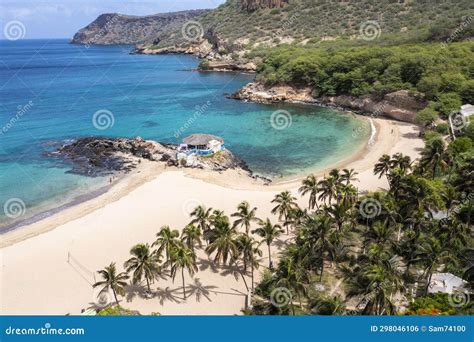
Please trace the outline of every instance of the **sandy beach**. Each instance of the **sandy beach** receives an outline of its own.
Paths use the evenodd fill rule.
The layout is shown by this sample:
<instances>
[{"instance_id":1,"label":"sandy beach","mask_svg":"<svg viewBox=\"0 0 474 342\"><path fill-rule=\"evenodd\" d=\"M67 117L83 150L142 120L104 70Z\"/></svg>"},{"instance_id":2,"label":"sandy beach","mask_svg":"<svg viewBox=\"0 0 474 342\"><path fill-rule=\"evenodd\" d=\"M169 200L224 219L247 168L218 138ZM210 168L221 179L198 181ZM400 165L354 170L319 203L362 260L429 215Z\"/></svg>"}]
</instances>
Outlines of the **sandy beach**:
<instances>
[{"instance_id":1,"label":"sandy beach","mask_svg":"<svg viewBox=\"0 0 474 342\"><path fill-rule=\"evenodd\" d=\"M228 214L234 212L238 203L245 199L258 208L257 215L262 218L271 217L271 201L275 194L283 190L290 190L296 195L303 176L279 180L268 186L241 173L230 171L219 173L201 170L166 168L156 163L149 162L143 164L115 185L107 193L30 225L3 235L0 244L1 278L0 287L0 314L79 314L81 310L94 304L97 292L90 285L98 279L95 272L114 260L121 271L123 262L129 258L129 250L134 244L143 242L152 243L159 228L164 225L180 230L189 222L189 213L199 204L223 210ZM157 294L154 299L144 299L142 287L128 288L126 297L120 298L122 306L148 314L155 312L167 315L215 314L220 315L239 314L245 303L246 288L237 272L225 267L218 267L210 261L204 252L198 251L199 271L193 278L185 276L190 296L183 304L180 280L173 283L170 278L160 279L152 285ZM330 168L353 168L359 173L357 185L360 192L373 191L388 187L385 178L380 179L372 174L373 166L381 155L401 152L415 160L423 146L423 142L418 136L418 129L414 125L381 119L374 119L376 133L373 144ZM306 206L306 198L297 197L301 205ZM329 170L319 170L315 174L323 176ZM267 255L264 250L262 265L266 264ZM279 250L275 247L272 254L277 254Z\"/></svg>"}]
</instances>

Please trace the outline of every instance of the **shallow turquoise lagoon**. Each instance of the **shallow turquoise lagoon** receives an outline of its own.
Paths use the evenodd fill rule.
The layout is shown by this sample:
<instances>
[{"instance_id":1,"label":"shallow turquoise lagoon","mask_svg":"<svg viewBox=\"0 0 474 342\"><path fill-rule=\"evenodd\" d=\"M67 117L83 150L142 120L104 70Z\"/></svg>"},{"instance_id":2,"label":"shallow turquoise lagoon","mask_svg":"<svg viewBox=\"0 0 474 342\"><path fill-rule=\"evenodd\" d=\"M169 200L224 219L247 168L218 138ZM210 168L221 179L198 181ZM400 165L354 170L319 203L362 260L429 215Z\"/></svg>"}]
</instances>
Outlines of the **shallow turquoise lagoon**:
<instances>
[{"instance_id":1,"label":"shallow turquoise lagoon","mask_svg":"<svg viewBox=\"0 0 474 342\"><path fill-rule=\"evenodd\" d=\"M178 55L146 56L129 54L130 46L98 46L90 47L70 45L66 40L24 40L14 42L0 41L0 227L4 230L20 219L24 220L81 199L92 191L97 191L107 183L107 179L91 178L70 174L66 165L43 155L62 142L84 136L140 137L166 142L178 143L186 135L199 132L215 134L223 137L228 148L245 160L251 169L257 173L273 177L289 176L329 165L349 156L366 142L370 132L369 124L352 116L333 110L314 106L280 105L276 106L246 103L226 98L226 94L232 93L253 79L253 75L234 73L202 73L191 71L199 62L194 57ZM92 120L98 111L102 120Z\"/></svg>"}]
</instances>

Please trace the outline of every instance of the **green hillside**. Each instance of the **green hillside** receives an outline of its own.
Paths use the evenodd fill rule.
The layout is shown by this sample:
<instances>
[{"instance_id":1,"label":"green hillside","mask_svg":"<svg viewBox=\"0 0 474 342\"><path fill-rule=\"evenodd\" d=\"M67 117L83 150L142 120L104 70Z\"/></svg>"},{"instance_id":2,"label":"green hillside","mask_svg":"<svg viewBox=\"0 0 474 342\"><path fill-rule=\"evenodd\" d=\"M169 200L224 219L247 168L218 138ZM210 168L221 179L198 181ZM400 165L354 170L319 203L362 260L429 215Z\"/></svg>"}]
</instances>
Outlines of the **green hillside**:
<instances>
[{"instance_id":1,"label":"green hillside","mask_svg":"<svg viewBox=\"0 0 474 342\"><path fill-rule=\"evenodd\" d=\"M417 41L432 39L444 39L470 16L474 15L474 2L467 0L424 1L394 0L384 0L334 1L312 0L263 1L255 0L230 0L211 12L194 18L201 24L205 31L212 29L219 38L231 50L247 49L263 43L273 45L281 42L311 44L336 39L358 40L361 36L361 28L366 30L364 34L375 35L379 42L387 40ZM183 42L181 32L169 31L160 35L159 46L167 46ZM456 40L473 34L472 24L457 35ZM249 3L254 3L252 7L256 10L248 10Z\"/></svg>"}]
</instances>

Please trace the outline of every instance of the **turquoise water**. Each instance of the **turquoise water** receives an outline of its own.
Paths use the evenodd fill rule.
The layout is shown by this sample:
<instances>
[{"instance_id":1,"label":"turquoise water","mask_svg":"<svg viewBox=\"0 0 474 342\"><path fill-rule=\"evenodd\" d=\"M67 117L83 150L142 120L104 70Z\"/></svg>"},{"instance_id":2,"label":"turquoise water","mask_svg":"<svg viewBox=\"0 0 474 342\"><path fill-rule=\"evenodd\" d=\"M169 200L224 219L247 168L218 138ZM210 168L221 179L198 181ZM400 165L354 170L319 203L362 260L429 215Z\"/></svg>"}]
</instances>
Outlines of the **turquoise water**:
<instances>
[{"instance_id":1,"label":"turquoise water","mask_svg":"<svg viewBox=\"0 0 474 342\"><path fill-rule=\"evenodd\" d=\"M65 40L22 40L17 42L0 41L0 227L10 225L18 220L30 217L40 212L59 207L105 185L106 179L86 177L70 174L66 165L45 157L44 153L51 150L59 142L85 136L140 137L166 142L178 143L186 135L199 132L215 134L224 137L227 147L246 161L251 169L260 174L274 177L287 176L322 167L348 156L366 141L370 130L369 125L349 115L325 108L291 105L265 105L241 102L224 97L253 80L254 76L236 73L202 73L191 71L199 63L193 56L170 55L156 56L130 55L130 46L103 47L97 46L90 47L71 45ZM27 210L5 216L5 206L12 199L20 199ZM113 122L92 119L97 111L100 118L111 118ZM271 118L276 110L281 120Z\"/></svg>"}]
</instances>

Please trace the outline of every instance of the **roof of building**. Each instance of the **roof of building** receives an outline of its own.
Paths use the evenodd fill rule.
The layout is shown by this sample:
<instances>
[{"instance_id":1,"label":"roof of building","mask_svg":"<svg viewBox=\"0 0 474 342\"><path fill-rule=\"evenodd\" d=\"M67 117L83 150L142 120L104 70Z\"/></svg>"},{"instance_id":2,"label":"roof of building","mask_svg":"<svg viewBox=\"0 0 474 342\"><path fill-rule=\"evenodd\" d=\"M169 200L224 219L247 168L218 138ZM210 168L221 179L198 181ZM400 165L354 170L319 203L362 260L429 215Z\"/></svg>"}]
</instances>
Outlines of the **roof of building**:
<instances>
[{"instance_id":1,"label":"roof of building","mask_svg":"<svg viewBox=\"0 0 474 342\"><path fill-rule=\"evenodd\" d=\"M450 273L433 273L430 285L427 292L434 293L439 292L448 293L452 293L457 290L462 289L467 282L460 278Z\"/></svg>"},{"instance_id":2,"label":"roof of building","mask_svg":"<svg viewBox=\"0 0 474 342\"><path fill-rule=\"evenodd\" d=\"M466 104L462 106L461 105L460 111L463 116L469 116L473 114L474 114L474 106L470 104Z\"/></svg>"},{"instance_id":3,"label":"roof of building","mask_svg":"<svg viewBox=\"0 0 474 342\"><path fill-rule=\"evenodd\" d=\"M183 143L190 145L206 145L212 140L216 140L222 143L224 142L224 139L220 137L208 134L193 134L183 139Z\"/></svg>"}]
</instances>

